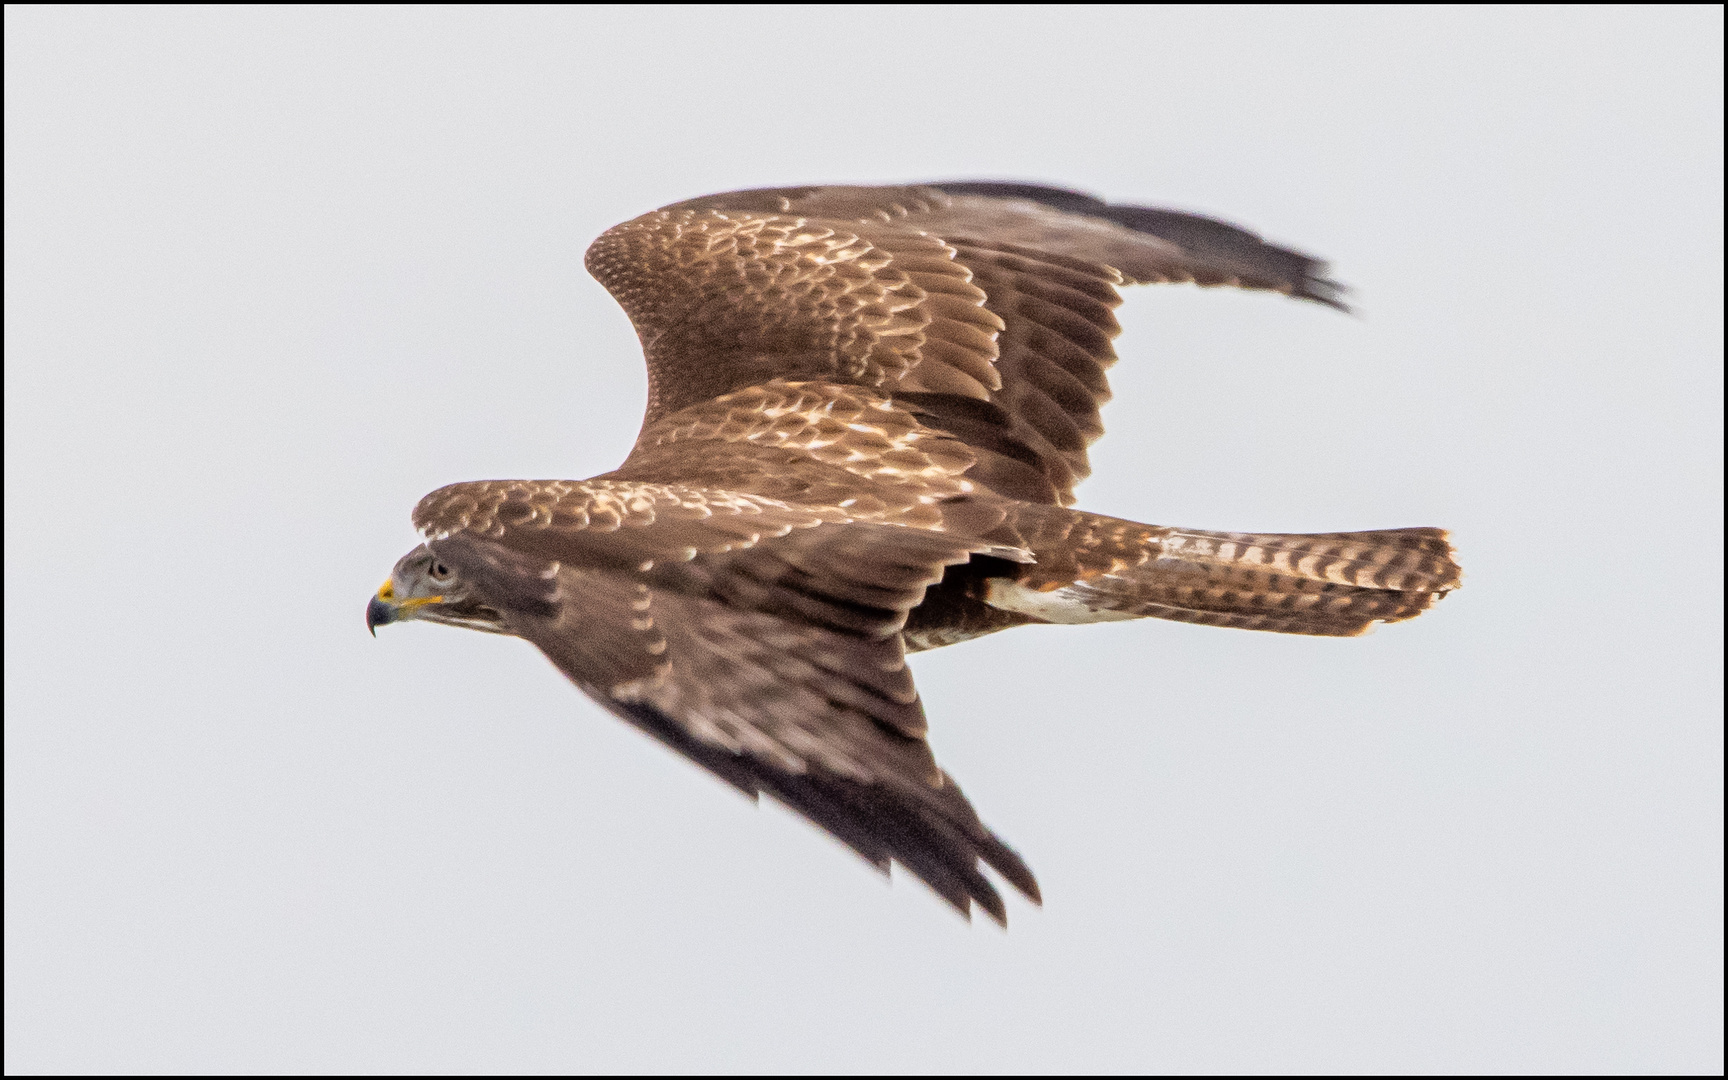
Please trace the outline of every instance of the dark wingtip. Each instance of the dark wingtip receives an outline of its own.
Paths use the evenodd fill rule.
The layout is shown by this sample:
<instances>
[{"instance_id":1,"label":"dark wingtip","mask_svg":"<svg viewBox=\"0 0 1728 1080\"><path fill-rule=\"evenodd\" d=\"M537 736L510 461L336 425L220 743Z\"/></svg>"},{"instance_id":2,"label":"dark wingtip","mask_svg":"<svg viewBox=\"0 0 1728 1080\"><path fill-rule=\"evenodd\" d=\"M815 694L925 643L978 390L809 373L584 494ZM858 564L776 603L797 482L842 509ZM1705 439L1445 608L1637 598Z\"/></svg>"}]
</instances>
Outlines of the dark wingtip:
<instances>
[{"instance_id":1,"label":"dark wingtip","mask_svg":"<svg viewBox=\"0 0 1728 1080\"><path fill-rule=\"evenodd\" d=\"M952 195L1027 200L1068 213L1105 220L1173 243L1220 268L1238 276L1244 288L1276 290L1297 299L1315 302L1349 314L1353 310L1341 299L1349 290L1345 285L1324 276L1326 263L1305 254L1269 243L1252 231L1206 215L1148 207L1112 204L1088 193L1035 184L992 181L940 181L925 185Z\"/></svg>"},{"instance_id":2,"label":"dark wingtip","mask_svg":"<svg viewBox=\"0 0 1728 1080\"><path fill-rule=\"evenodd\" d=\"M999 894L993 889L988 889L986 895L975 896L974 901L1003 929L1007 928L1006 906Z\"/></svg>"},{"instance_id":3,"label":"dark wingtip","mask_svg":"<svg viewBox=\"0 0 1728 1080\"><path fill-rule=\"evenodd\" d=\"M1016 852L992 836L992 845L982 853L986 863L998 872L1024 896L1033 903L1041 906L1042 900L1040 888L1030 868Z\"/></svg>"},{"instance_id":4,"label":"dark wingtip","mask_svg":"<svg viewBox=\"0 0 1728 1080\"><path fill-rule=\"evenodd\" d=\"M1087 193L1052 186L1006 181L959 180L931 182L920 186L935 188L949 195L970 195L1006 199L1024 199L1065 211L1098 217L1111 207L1102 199Z\"/></svg>"},{"instance_id":5,"label":"dark wingtip","mask_svg":"<svg viewBox=\"0 0 1728 1080\"><path fill-rule=\"evenodd\" d=\"M1321 304L1347 314L1356 314L1355 310L1341 298L1350 291L1348 286L1334 280L1311 273L1304 277L1299 286L1289 294L1296 299L1306 300ZM1318 271L1324 268L1325 264L1316 262L1314 269Z\"/></svg>"},{"instance_id":6,"label":"dark wingtip","mask_svg":"<svg viewBox=\"0 0 1728 1080\"><path fill-rule=\"evenodd\" d=\"M997 871L1036 904L1040 901L1037 884L1021 858L976 822L957 787L949 785L963 817L958 822L920 802L895 797L892 788L858 784L820 770L788 775L745 756L697 742L683 725L650 704L606 699L601 703L653 736L699 762L723 780L748 793L764 791L824 829L880 873L888 874L891 861L900 865L969 922L974 904L1006 928L1006 903L979 866L980 861Z\"/></svg>"}]
</instances>

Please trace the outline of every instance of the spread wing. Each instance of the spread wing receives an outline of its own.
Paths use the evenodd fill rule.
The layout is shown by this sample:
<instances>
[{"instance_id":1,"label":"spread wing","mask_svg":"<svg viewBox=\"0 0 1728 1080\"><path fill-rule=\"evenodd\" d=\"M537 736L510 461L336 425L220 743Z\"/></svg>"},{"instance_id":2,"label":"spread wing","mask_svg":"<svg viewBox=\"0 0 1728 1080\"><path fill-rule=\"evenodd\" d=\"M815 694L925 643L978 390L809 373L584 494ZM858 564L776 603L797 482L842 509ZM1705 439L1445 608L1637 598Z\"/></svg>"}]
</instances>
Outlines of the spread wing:
<instances>
[{"instance_id":1,"label":"spread wing","mask_svg":"<svg viewBox=\"0 0 1728 1080\"><path fill-rule=\"evenodd\" d=\"M1182 282L1264 289L1341 308L1341 287L1324 277L1324 264L1215 219L1165 210L1108 204L1081 193L1031 185L961 182L905 187L818 187L740 191L677 203L611 229L588 250L587 266L624 307L643 340L651 380L644 439L661 420L721 396L779 380L827 382L874 388L929 426L964 440L977 455L968 477L1001 494L1036 502L1072 504L1074 485L1090 472L1085 448L1104 432L1098 409L1107 399L1119 284Z\"/></svg>"},{"instance_id":2,"label":"spread wing","mask_svg":"<svg viewBox=\"0 0 1728 1080\"><path fill-rule=\"evenodd\" d=\"M453 485L426 496L413 515L433 551L481 602L501 614L512 632L530 641L581 688L616 713L750 795L768 792L825 829L884 871L897 860L964 914L974 901L998 921L1005 921L1003 901L978 866L987 863L1034 901L1037 883L1021 859L984 827L964 795L937 765L926 742L923 713L898 636L908 613L948 566L1000 549L935 531L856 521L837 508L810 508L713 489L598 479L589 481L495 481Z\"/></svg>"}]
</instances>

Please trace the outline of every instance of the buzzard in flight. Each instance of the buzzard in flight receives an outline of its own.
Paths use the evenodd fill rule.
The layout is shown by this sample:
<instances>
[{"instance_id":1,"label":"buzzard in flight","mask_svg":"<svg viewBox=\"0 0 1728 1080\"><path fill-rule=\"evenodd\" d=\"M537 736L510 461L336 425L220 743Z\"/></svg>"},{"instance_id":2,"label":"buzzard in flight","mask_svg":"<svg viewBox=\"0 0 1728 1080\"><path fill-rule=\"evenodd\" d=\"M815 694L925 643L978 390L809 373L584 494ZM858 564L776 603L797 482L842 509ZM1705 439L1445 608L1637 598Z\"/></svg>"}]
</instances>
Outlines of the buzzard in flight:
<instances>
[{"instance_id":1,"label":"buzzard in flight","mask_svg":"<svg viewBox=\"0 0 1728 1080\"><path fill-rule=\"evenodd\" d=\"M965 915L974 901L1000 923L1005 909L981 862L1036 902L1039 888L1025 862L988 829L933 757L906 654L1029 623L1080 623L1146 617L1297 634L1348 636L1417 615L1460 583L1445 531L1429 528L1301 535L1228 533L1141 524L1070 509L1107 396L1119 285L1160 282L1238 286L1343 307L1321 263L1213 218L1103 202L1080 193L1031 185L967 182L898 187L815 187L733 192L674 204L608 230L587 251L586 266L628 312L646 351L650 392L641 434L621 468L587 480L495 480L453 484L425 496L412 515L425 541L399 561L366 610L368 626L418 619L525 638L605 707L749 794L771 793L883 869L897 861Z\"/></svg>"}]
</instances>

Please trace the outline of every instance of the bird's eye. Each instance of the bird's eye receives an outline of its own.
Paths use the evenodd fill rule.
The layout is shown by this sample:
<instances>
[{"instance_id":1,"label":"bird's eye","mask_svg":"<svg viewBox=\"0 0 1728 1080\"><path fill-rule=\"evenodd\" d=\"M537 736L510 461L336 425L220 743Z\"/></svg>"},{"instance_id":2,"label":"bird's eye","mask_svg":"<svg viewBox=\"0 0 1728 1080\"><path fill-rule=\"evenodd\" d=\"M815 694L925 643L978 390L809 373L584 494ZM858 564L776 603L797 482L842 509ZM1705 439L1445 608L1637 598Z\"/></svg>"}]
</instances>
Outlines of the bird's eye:
<instances>
[{"instance_id":1,"label":"bird's eye","mask_svg":"<svg viewBox=\"0 0 1728 1080\"><path fill-rule=\"evenodd\" d=\"M430 567L430 573L433 578L442 580L449 577L450 571L441 563L437 562L433 562Z\"/></svg>"}]
</instances>

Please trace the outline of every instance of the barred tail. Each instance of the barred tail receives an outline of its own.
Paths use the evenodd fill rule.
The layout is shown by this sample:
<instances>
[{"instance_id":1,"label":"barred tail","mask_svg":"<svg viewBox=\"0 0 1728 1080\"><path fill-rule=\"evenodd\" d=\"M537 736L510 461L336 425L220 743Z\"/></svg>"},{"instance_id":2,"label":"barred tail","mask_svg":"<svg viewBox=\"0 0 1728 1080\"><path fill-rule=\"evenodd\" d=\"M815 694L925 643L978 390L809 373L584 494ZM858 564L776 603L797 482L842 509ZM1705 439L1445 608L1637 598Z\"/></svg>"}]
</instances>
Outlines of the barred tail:
<instances>
[{"instance_id":1,"label":"barred tail","mask_svg":"<svg viewBox=\"0 0 1728 1080\"><path fill-rule=\"evenodd\" d=\"M1162 528L1072 511L1055 511L1068 517L1038 511L1020 523L1037 562L989 582L984 600L992 606L1049 622L1087 622L1148 617L1275 632L1332 636L1359 636L1377 623L1412 619L1460 584L1461 574L1445 531L1431 527L1327 534L1253 534Z\"/></svg>"}]
</instances>

